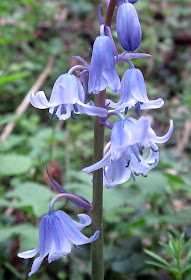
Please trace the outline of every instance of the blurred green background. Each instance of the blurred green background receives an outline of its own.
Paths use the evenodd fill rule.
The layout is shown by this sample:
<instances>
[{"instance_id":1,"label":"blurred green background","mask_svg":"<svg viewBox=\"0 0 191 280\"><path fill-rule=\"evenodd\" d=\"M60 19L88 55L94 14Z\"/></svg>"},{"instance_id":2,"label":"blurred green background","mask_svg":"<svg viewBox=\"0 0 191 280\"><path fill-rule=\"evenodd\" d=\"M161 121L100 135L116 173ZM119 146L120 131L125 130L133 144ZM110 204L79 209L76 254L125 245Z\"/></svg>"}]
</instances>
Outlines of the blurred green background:
<instances>
[{"instance_id":1,"label":"blurred green background","mask_svg":"<svg viewBox=\"0 0 191 280\"><path fill-rule=\"evenodd\" d=\"M78 62L71 56L80 55L89 63L93 43L99 32L99 24L97 18L97 1L78 0L73 2L68 0L0 0L0 174L0 279L5 280L26 279L33 260L22 260L17 257L18 252L36 247L38 240L38 226L41 216L47 213L50 200L55 194L46 175L45 166L48 166L50 173L65 189L83 196L91 201L92 190L91 175L82 173L80 169L92 163L93 141L92 118L84 115L76 115L76 120L70 119L60 123L55 117L52 121L47 110L37 110L30 105L25 107L22 102L28 91L36 82L45 69L50 72L40 87L49 97L54 82L59 75L64 73ZM174 120L175 126L174 133L166 145L160 146L160 164L145 178L138 178L134 184L131 180L125 184L109 190L104 189L105 280L169 280L174 279L172 275L161 268L154 267L145 262L149 257L144 253L144 249L150 249L168 259L158 242L167 242L169 232L184 232L186 241L191 237L191 175L190 171L191 99L191 4L189 0L140 0L135 4L143 30L143 40L137 52L150 53L153 57L134 60L135 66L143 71L150 99L162 97L166 103L163 108L143 113L150 116L153 128L159 136L165 134L168 129L170 117ZM90 279L90 244L79 250L74 248L71 254L48 265L46 260L39 270L31 279L51 280L83 280ZM57 206L75 218L82 210L69 203L58 202ZM128 66L124 63L116 66L121 77ZM115 19L115 13L112 30L119 51L123 51L117 42ZM186 280L191 280L191 270L184 275ZM106 144L109 140L110 131L106 131ZM103 2L102 15L105 16L106 6ZM111 94L108 90L108 97L119 99ZM90 236L90 228L83 232ZM8 131L11 122L16 125ZM19 117L15 111L23 110ZM128 115L134 116L133 109Z\"/></svg>"}]
</instances>

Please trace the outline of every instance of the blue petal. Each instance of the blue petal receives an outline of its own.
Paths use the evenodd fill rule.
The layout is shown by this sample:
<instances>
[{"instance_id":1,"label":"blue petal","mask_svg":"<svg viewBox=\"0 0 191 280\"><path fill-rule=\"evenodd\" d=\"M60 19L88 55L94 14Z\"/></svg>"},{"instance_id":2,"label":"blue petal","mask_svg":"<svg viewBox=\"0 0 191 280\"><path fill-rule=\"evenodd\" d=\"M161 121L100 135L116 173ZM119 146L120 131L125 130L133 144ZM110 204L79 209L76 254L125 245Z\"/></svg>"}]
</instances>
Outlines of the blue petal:
<instances>
[{"instance_id":1,"label":"blue petal","mask_svg":"<svg viewBox=\"0 0 191 280\"><path fill-rule=\"evenodd\" d=\"M60 219L64 232L68 238L73 244L78 245L82 245L87 243L91 243L91 242L96 240L99 236L99 231L96 231L92 237L88 238L80 232L80 231L76 226L72 219L65 213L64 212L59 210L60 211L55 212L55 215Z\"/></svg>"},{"instance_id":2,"label":"blue petal","mask_svg":"<svg viewBox=\"0 0 191 280\"><path fill-rule=\"evenodd\" d=\"M33 106L39 109L45 109L50 107L50 105L43 91L38 91L36 94L32 93L31 93L30 97L30 101Z\"/></svg>"},{"instance_id":3,"label":"blue petal","mask_svg":"<svg viewBox=\"0 0 191 280\"><path fill-rule=\"evenodd\" d=\"M66 255L71 252L71 243L64 233L62 225L59 219L54 212L53 214L51 214L48 222L48 226L50 233L51 231L52 238L51 247L49 252L48 261L50 263L55 260L56 260L64 255Z\"/></svg>"},{"instance_id":4,"label":"blue petal","mask_svg":"<svg viewBox=\"0 0 191 280\"><path fill-rule=\"evenodd\" d=\"M18 257L26 259L34 257L38 252L39 251L38 246L36 246L38 247L33 250L29 250L18 254Z\"/></svg>"},{"instance_id":5,"label":"blue petal","mask_svg":"<svg viewBox=\"0 0 191 280\"><path fill-rule=\"evenodd\" d=\"M110 147L111 155L111 159L112 161L117 160L122 157L123 154L126 148L130 145L132 136L131 134L131 130L129 130L129 128L126 122L122 121L115 123L112 129L111 138L111 149Z\"/></svg>"},{"instance_id":6,"label":"blue petal","mask_svg":"<svg viewBox=\"0 0 191 280\"><path fill-rule=\"evenodd\" d=\"M135 143L142 143L142 145L144 145L143 142L148 141L155 141L156 137L156 135L154 131L151 127L150 123L149 118L145 117L141 117L137 122L134 128L135 130L135 132L132 137L133 138L132 142Z\"/></svg>"},{"instance_id":7,"label":"blue petal","mask_svg":"<svg viewBox=\"0 0 191 280\"><path fill-rule=\"evenodd\" d=\"M91 103L85 104L81 103L83 102L78 101L77 105L78 107L79 113L94 116L106 117L107 115L107 110L103 108L97 107L93 105L88 105Z\"/></svg>"},{"instance_id":8,"label":"blue petal","mask_svg":"<svg viewBox=\"0 0 191 280\"><path fill-rule=\"evenodd\" d=\"M130 3L125 3L121 5L120 6L117 13L117 33L119 41L123 48L127 51L133 51L139 46L141 42L142 34L140 23L137 14L136 10L132 4Z\"/></svg>"},{"instance_id":9,"label":"blue petal","mask_svg":"<svg viewBox=\"0 0 191 280\"><path fill-rule=\"evenodd\" d=\"M111 153L109 150L102 159L103 160L101 160L90 166L83 169L82 171L87 172L85 173L89 173L91 172L102 168L107 165L108 165L109 161L110 163L110 157Z\"/></svg>"},{"instance_id":10,"label":"blue petal","mask_svg":"<svg viewBox=\"0 0 191 280\"><path fill-rule=\"evenodd\" d=\"M111 41L107 36L101 36L97 37L94 43L92 57L90 66L89 75L88 92L98 93L103 90L107 87L110 87L113 92L119 92L120 90L120 82L115 66L115 62L114 53Z\"/></svg>"},{"instance_id":11,"label":"blue petal","mask_svg":"<svg viewBox=\"0 0 191 280\"><path fill-rule=\"evenodd\" d=\"M74 111L73 105L69 104L66 105L60 105L57 110L56 114L59 120L65 120L67 119L71 116L71 112ZM54 108L50 108L49 111L52 114L54 110ZM63 109L62 111L63 106L66 106L64 107L65 109L63 113Z\"/></svg>"},{"instance_id":12,"label":"blue petal","mask_svg":"<svg viewBox=\"0 0 191 280\"><path fill-rule=\"evenodd\" d=\"M141 109L147 109L145 110L152 109L156 109L161 108L164 104L164 102L162 98L159 98L155 100L150 100L141 104Z\"/></svg>"},{"instance_id":13,"label":"blue petal","mask_svg":"<svg viewBox=\"0 0 191 280\"><path fill-rule=\"evenodd\" d=\"M74 104L77 102L78 98L79 84L77 79L72 73L71 75L67 73L60 76L59 77L56 81L53 87L50 99L50 105L52 106L64 104ZM83 91L83 88L81 84L82 89Z\"/></svg>"},{"instance_id":14,"label":"blue petal","mask_svg":"<svg viewBox=\"0 0 191 280\"><path fill-rule=\"evenodd\" d=\"M43 260L48 254L50 250L51 246L52 238L51 234L48 229L48 223L49 215L47 215L41 218L39 229L39 244L38 244L40 255L39 257L34 260L31 270L32 271L28 274L30 278L39 268Z\"/></svg>"},{"instance_id":15,"label":"blue petal","mask_svg":"<svg viewBox=\"0 0 191 280\"><path fill-rule=\"evenodd\" d=\"M81 231L83 228L91 224L91 219L88 215L84 214L78 214L78 216L80 220L80 222L73 221L73 222L77 228L77 229Z\"/></svg>"},{"instance_id":16,"label":"blue petal","mask_svg":"<svg viewBox=\"0 0 191 280\"><path fill-rule=\"evenodd\" d=\"M110 188L116 185L122 184L126 182L130 177L131 176L131 172L130 168L126 167L127 163L127 162L124 157L121 160L117 161L111 163L106 170L105 174L108 179L108 181L104 180L106 184L106 188Z\"/></svg>"},{"instance_id":17,"label":"blue petal","mask_svg":"<svg viewBox=\"0 0 191 280\"><path fill-rule=\"evenodd\" d=\"M137 101L142 102L146 102L150 101L148 100L146 87L144 79L142 72L138 69L128 69L129 74L127 79L127 83L129 80L130 84L130 90L133 96Z\"/></svg>"},{"instance_id":18,"label":"blue petal","mask_svg":"<svg viewBox=\"0 0 191 280\"><path fill-rule=\"evenodd\" d=\"M169 131L164 135L165 136L159 137L157 135L156 139L156 143L165 143L167 140L168 142L168 140L171 136L173 132L174 127L173 122L173 120L171 120L169 121L170 125Z\"/></svg>"}]
</instances>

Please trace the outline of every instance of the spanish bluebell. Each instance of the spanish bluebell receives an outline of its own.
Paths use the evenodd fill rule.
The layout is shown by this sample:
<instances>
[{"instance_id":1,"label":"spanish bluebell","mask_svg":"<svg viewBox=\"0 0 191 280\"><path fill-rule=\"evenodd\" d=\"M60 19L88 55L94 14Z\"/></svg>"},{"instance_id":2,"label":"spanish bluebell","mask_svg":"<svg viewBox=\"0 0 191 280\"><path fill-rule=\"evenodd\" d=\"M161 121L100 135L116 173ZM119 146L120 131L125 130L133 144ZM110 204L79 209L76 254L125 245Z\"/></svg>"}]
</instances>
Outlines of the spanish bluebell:
<instances>
[{"instance_id":1,"label":"spanish bluebell","mask_svg":"<svg viewBox=\"0 0 191 280\"><path fill-rule=\"evenodd\" d=\"M71 242L75 245L81 245L93 242L99 237L99 231L96 231L92 237L88 238L80 232L83 228L91 224L91 219L88 215L84 214L80 214L78 215L80 222L73 221L65 212L59 210L59 211L43 216L40 222L39 231L39 240L38 245L36 249L24 252L18 254L19 257L26 259L34 257L39 252L39 256L34 260L30 273L28 275L29 277L36 272L39 268L44 258L48 255L48 262L50 263L55 260L70 253L71 251Z\"/></svg>"},{"instance_id":2,"label":"spanish bluebell","mask_svg":"<svg viewBox=\"0 0 191 280\"><path fill-rule=\"evenodd\" d=\"M135 7L130 3L124 3L119 6L117 13L117 31L118 39L122 47L127 51L134 51L139 46L141 42L142 34L141 28L138 16Z\"/></svg>"},{"instance_id":3,"label":"spanish bluebell","mask_svg":"<svg viewBox=\"0 0 191 280\"><path fill-rule=\"evenodd\" d=\"M147 96L147 91L143 75L141 71L139 69L135 68L131 68L127 70L123 76L121 83L121 92L119 102L115 103L108 99L106 100L106 104L109 104L109 107L115 108L118 110L123 111L126 107L130 108L138 103L139 104L141 109L154 109L162 107L164 104L163 98L159 98L155 100L150 101Z\"/></svg>"},{"instance_id":4,"label":"spanish bluebell","mask_svg":"<svg viewBox=\"0 0 191 280\"><path fill-rule=\"evenodd\" d=\"M111 144L109 150L105 155L102 160L96 163L91 166L85 168L82 170L88 173L104 167L104 182L107 188L126 182L131 176L134 180L134 174L140 174L144 176L144 174L154 168L158 164L159 158L159 151L158 147L155 143L163 143L167 141L170 137L173 131L173 120L170 121L170 127L168 133L162 137L158 137L152 128L150 124L149 119L145 117L142 117L138 120L130 117L114 124L112 129L111 138ZM147 159L142 158L143 152L146 148L150 148L150 153Z\"/></svg>"},{"instance_id":5,"label":"spanish bluebell","mask_svg":"<svg viewBox=\"0 0 191 280\"><path fill-rule=\"evenodd\" d=\"M115 67L115 60L114 55L115 57L114 49L112 45L112 42L108 36L105 36L104 25L101 25L100 30L100 36L97 37L95 41L93 46L93 50L90 67L89 71L89 75L88 92L96 94L105 89L108 87L115 93L119 92L120 90L120 80Z\"/></svg>"},{"instance_id":6,"label":"spanish bluebell","mask_svg":"<svg viewBox=\"0 0 191 280\"><path fill-rule=\"evenodd\" d=\"M67 73L58 77L53 87L51 95L50 100L48 101L43 91L40 91L35 94L33 92L30 96L30 101L33 106L37 108L42 109L50 108L49 111L52 115L52 118L56 114L59 120L65 120L75 113L78 114L82 114L102 116L106 116L108 111L103 108L95 107L92 101L86 104L85 103L86 96L82 85L80 81L76 76L72 74Z\"/></svg>"}]
</instances>

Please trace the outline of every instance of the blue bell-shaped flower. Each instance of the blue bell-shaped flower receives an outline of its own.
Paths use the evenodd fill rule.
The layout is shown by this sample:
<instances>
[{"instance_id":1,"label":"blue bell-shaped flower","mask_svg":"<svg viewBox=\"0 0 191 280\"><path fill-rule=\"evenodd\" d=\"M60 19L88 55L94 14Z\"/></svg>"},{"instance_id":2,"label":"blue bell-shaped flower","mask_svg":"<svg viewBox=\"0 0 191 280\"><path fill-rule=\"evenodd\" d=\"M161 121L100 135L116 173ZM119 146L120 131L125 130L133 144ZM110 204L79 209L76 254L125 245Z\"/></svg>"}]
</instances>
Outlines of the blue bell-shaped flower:
<instances>
[{"instance_id":1,"label":"blue bell-shaped flower","mask_svg":"<svg viewBox=\"0 0 191 280\"><path fill-rule=\"evenodd\" d=\"M78 216L80 221L78 223L72 219L64 212L60 210L43 216L40 222L39 231L39 242L37 247L33 250L26 251L18 254L18 257L26 259L34 257L39 252L39 256L34 260L30 273L28 275L29 277L37 271L42 263L44 258L48 255L48 262L50 263L55 260L70 253L72 248L72 243L75 245L81 245L93 242L99 237L99 231L95 231L94 235L88 238L80 232L83 228L91 224L91 219L88 215L84 214L79 214Z\"/></svg>"},{"instance_id":2,"label":"blue bell-shaped flower","mask_svg":"<svg viewBox=\"0 0 191 280\"><path fill-rule=\"evenodd\" d=\"M114 49L113 48L112 43L109 37L104 35L104 26L103 24L100 28L100 36L97 37L94 43L93 50L90 67L89 71L89 75L88 92L91 93L97 94L101 91L102 91L107 87L109 87L114 93L118 93L120 90L120 80L115 67Z\"/></svg>"},{"instance_id":3,"label":"blue bell-shaped flower","mask_svg":"<svg viewBox=\"0 0 191 280\"><path fill-rule=\"evenodd\" d=\"M92 101L87 104L84 103L85 99L85 93L82 85L80 81L76 76L72 74L67 73L58 77L53 87L51 95L50 100L48 101L43 91L40 91L35 94L31 93L30 97L30 101L33 106L37 108L42 109L50 108L49 111L52 115L52 118L56 114L59 120L65 120L69 118L74 113L78 114L82 114L102 116L107 116L107 110L103 108L95 107Z\"/></svg>"},{"instance_id":4,"label":"blue bell-shaped flower","mask_svg":"<svg viewBox=\"0 0 191 280\"><path fill-rule=\"evenodd\" d=\"M133 51L138 48L141 42L142 34L141 28L137 13L135 7L130 3L124 3L119 6L119 8L117 14L117 33L119 41L122 47L127 51Z\"/></svg>"}]
</instances>

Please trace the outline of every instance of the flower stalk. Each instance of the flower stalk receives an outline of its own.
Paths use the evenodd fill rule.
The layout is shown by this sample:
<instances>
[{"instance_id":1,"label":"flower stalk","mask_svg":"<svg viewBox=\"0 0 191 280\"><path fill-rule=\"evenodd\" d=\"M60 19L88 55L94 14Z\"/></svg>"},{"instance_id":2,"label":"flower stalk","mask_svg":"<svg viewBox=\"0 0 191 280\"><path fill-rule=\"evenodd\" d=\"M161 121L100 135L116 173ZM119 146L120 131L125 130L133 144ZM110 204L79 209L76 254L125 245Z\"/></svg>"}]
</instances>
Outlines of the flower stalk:
<instances>
[{"instance_id":1,"label":"flower stalk","mask_svg":"<svg viewBox=\"0 0 191 280\"><path fill-rule=\"evenodd\" d=\"M99 237L96 241L92 243L91 247L92 259L92 280L104 280L104 269L103 248L103 168L94 171L93 178L93 199L91 215L92 219L92 233L95 229L100 231ZM96 116L94 122L94 164L103 158L104 142L104 126L100 124L100 117ZM111 27L112 18L117 1L118 0L111 0L107 11L105 25ZM105 108L106 90L104 90L95 95L95 106Z\"/></svg>"}]
</instances>

